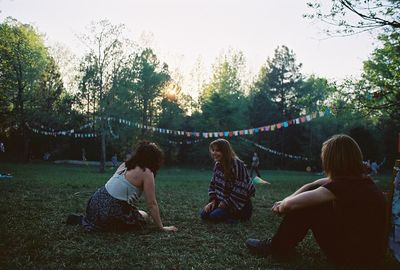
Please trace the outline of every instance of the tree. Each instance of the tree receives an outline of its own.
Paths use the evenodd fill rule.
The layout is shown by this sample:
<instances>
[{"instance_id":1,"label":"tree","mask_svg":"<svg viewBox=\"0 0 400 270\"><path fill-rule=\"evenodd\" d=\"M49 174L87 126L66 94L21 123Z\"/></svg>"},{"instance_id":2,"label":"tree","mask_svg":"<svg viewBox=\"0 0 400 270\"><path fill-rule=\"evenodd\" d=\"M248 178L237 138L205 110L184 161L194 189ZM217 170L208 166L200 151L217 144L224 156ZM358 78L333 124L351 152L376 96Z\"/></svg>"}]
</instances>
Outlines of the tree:
<instances>
[{"instance_id":1,"label":"tree","mask_svg":"<svg viewBox=\"0 0 400 270\"><path fill-rule=\"evenodd\" d=\"M55 43L54 45L49 48L49 52L59 70L65 89L69 92L73 92L78 88L77 83L80 82L76 79L79 74L79 59L70 49L59 43Z\"/></svg>"},{"instance_id":2,"label":"tree","mask_svg":"<svg viewBox=\"0 0 400 270\"><path fill-rule=\"evenodd\" d=\"M30 97L29 110L32 112L30 118L32 122L37 123L60 130L66 129L64 128L71 120L71 115L74 113L72 109L73 103L73 96L66 91L62 80L60 72L53 58L49 57L47 66L41 75L36 88L32 92L32 96Z\"/></svg>"},{"instance_id":3,"label":"tree","mask_svg":"<svg viewBox=\"0 0 400 270\"><path fill-rule=\"evenodd\" d=\"M319 77L312 75L303 80L300 85L299 92L298 105L303 114L309 114L320 111L328 107L331 107L332 97L336 90L335 85L329 82L324 78ZM322 142L331 134L332 129L328 127L331 119L327 122L320 119L319 120L310 125L304 125L304 140L302 146L302 151L306 156L311 157L317 160L319 159L320 151Z\"/></svg>"},{"instance_id":4,"label":"tree","mask_svg":"<svg viewBox=\"0 0 400 270\"><path fill-rule=\"evenodd\" d=\"M245 65L245 60L244 56L242 52L236 52L231 50L226 54L220 56L216 61L216 63L213 67L213 73L211 81L202 88L201 99L205 100L210 97L214 93L219 93L222 95L239 95L244 93L243 76Z\"/></svg>"},{"instance_id":5,"label":"tree","mask_svg":"<svg viewBox=\"0 0 400 270\"><path fill-rule=\"evenodd\" d=\"M211 81L205 85L200 96L200 102L203 121L200 126L208 130L213 129L217 131L239 129L245 127L248 119L246 115L247 106L246 102L245 93L242 76L243 70L245 66L245 60L243 54L240 52L235 52L231 51L226 55L221 56L215 64Z\"/></svg>"},{"instance_id":6,"label":"tree","mask_svg":"<svg viewBox=\"0 0 400 270\"><path fill-rule=\"evenodd\" d=\"M0 64L1 114L0 118L1 122L0 126L3 131L12 126L17 127L17 133L23 143L23 149L19 150L23 155L24 160L29 160L29 136L26 124L31 116L31 112L28 104L35 98L34 92L49 61L48 53L42 38L31 25L23 24L12 18L7 18L0 26Z\"/></svg>"},{"instance_id":7,"label":"tree","mask_svg":"<svg viewBox=\"0 0 400 270\"><path fill-rule=\"evenodd\" d=\"M254 107L250 109L252 115L253 123L259 123L265 125L276 123L293 118L299 114L301 107L299 106L300 92L302 81L302 75L300 72L301 64L296 63L296 58L294 53L287 46L283 46L276 49L273 57L268 59L266 65L262 67L258 77L254 84L254 92L252 104ZM296 151L300 151L301 136L300 127L294 126L288 132L284 128L280 128L269 136L267 144L273 148L285 153L290 152L294 154ZM259 110L263 111L267 108L260 108L264 104L269 110L265 116L264 122L256 119L260 116L255 115ZM280 168L285 166L283 156L280 159ZM261 105L260 102L257 98L261 99Z\"/></svg>"},{"instance_id":8,"label":"tree","mask_svg":"<svg viewBox=\"0 0 400 270\"><path fill-rule=\"evenodd\" d=\"M282 46L275 50L273 58L267 60L267 65L263 67L260 73L259 79L256 83L256 87L266 92L271 100L276 104L281 115L280 119L276 120L282 120L293 116L299 112L298 102L299 96L299 89L301 85L302 77L300 72L301 64L297 64L295 55L287 46Z\"/></svg>"},{"instance_id":9,"label":"tree","mask_svg":"<svg viewBox=\"0 0 400 270\"><path fill-rule=\"evenodd\" d=\"M82 70L79 98L85 97L85 101L81 99L81 103L87 107L87 113L92 114L88 116L99 120L97 128L100 136L101 144L100 166L99 171L104 172L106 156L106 149L107 121L108 105L107 94L110 90L113 84L113 79L121 67L123 56L123 49L122 34L124 27L123 25L112 25L108 20L104 20L91 24L89 30L89 34L84 35L82 39L88 50L81 63L81 72Z\"/></svg>"},{"instance_id":10,"label":"tree","mask_svg":"<svg viewBox=\"0 0 400 270\"><path fill-rule=\"evenodd\" d=\"M277 105L271 98L268 91L264 86L262 82L265 78L266 74L266 69L265 67L261 69L259 76L256 80L250 91L249 102L249 114L250 122L251 126L256 127L264 126L280 116Z\"/></svg>"},{"instance_id":11,"label":"tree","mask_svg":"<svg viewBox=\"0 0 400 270\"><path fill-rule=\"evenodd\" d=\"M370 117L376 123L387 117L391 117L395 123L399 116L400 100L399 79L400 73L398 69L400 62L399 52L400 50L400 33L393 33L389 35L382 35L378 38L383 42L383 47L375 49L370 58L364 62L363 72L360 80L347 80L339 87L339 91L343 99L348 103L352 102L353 108L361 112L366 116Z\"/></svg>"},{"instance_id":12,"label":"tree","mask_svg":"<svg viewBox=\"0 0 400 270\"><path fill-rule=\"evenodd\" d=\"M364 62L364 71L362 75L362 80L358 83L360 95L357 97L361 100L363 107L370 111L382 111L387 113L394 119L399 119L400 113L400 72L399 68L400 64L400 33L395 32L389 35L381 35L379 38L384 47L375 49L370 59Z\"/></svg>"},{"instance_id":13,"label":"tree","mask_svg":"<svg viewBox=\"0 0 400 270\"><path fill-rule=\"evenodd\" d=\"M303 80L300 85L298 92L299 92L298 100L297 102L299 107L303 113L310 113L318 111L327 106L327 101L332 94L336 90L334 86L327 81L327 79L315 76L316 75L311 75Z\"/></svg>"},{"instance_id":14,"label":"tree","mask_svg":"<svg viewBox=\"0 0 400 270\"><path fill-rule=\"evenodd\" d=\"M324 1L324 3L318 0L311 1L306 4L314 11L310 14L303 15L307 18L320 20L334 27L334 30L327 29L326 32L330 35L348 35L384 28L382 29L399 32L400 26L400 2L397 0L340 0Z\"/></svg>"},{"instance_id":15,"label":"tree","mask_svg":"<svg viewBox=\"0 0 400 270\"><path fill-rule=\"evenodd\" d=\"M151 126L157 123L160 103L162 98L162 92L166 84L170 81L170 77L168 67L165 63L161 63L151 48L146 48L132 55L125 68L124 69L124 85L126 85L127 96L126 101L126 106L138 112L139 116L139 120L142 126L141 138L145 136L147 130L143 127L147 126Z\"/></svg>"},{"instance_id":16,"label":"tree","mask_svg":"<svg viewBox=\"0 0 400 270\"><path fill-rule=\"evenodd\" d=\"M151 130L147 127L157 125L159 116L161 112L160 103L163 97L163 88L169 83L170 77L168 67L165 63L160 63L152 49L148 48L140 49L125 56L124 58L113 71L111 80L112 82L109 89L104 95L101 103L104 104L106 119L104 122L105 129L111 138L119 137L118 142L111 140L109 145L117 146L126 150L131 148L132 144L132 140L147 138L152 135ZM85 72L89 76L83 76L81 82L81 90L80 92L81 100L91 100L91 104L96 104L100 102L98 95L92 95L97 93L96 88L98 81L97 77L91 75L95 70L95 66L90 64L90 61L86 61ZM126 126L122 127L116 123L108 121L108 116L117 119L125 119L141 125L141 129L138 133L137 130L127 129ZM91 110L94 106L88 106L88 102L83 102L82 109Z\"/></svg>"},{"instance_id":17,"label":"tree","mask_svg":"<svg viewBox=\"0 0 400 270\"><path fill-rule=\"evenodd\" d=\"M165 87L163 91L163 96L161 100L160 105L159 122L158 120L159 127L177 130L180 129L184 121L185 112L181 105L182 100L185 101L185 95L182 93L180 85L171 80Z\"/></svg>"},{"instance_id":18,"label":"tree","mask_svg":"<svg viewBox=\"0 0 400 270\"><path fill-rule=\"evenodd\" d=\"M388 35L381 35L380 39L383 44L383 47L375 49L369 60L364 62L364 71L362 75L362 79L356 84L357 98L362 109L375 118L375 121L382 131L385 151L389 164L393 164L396 157L396 143L396 139L400 131L400 38L400 32L395 32Z\"/></svg>"},{"instance_id":19,"label":"tree","mask_svg":"<svg viewBox=\"0 0 400 270\"><path fill-rule=\"evenodd\" d=\"M176 130L185 130L185 113L184 106L181 104L186 102L186 97L181 91L180 85L176 82L171 80L165 87L163 91L163 97L160 103L160 109L158 125L161 128ZM185 147L180 144L186 137L177 137L175 133L174 135L164 135L160 137L158 141L165 143L164 149L166 156L166 161L173 162L177 160L181 146Z\"/></svg>"},{"instance_id":20,"label":"tree","mask_svg":"<svg viewBox=\"0 0 400 270\"><path fill-rule=\"evenodd\" d=\"M290 145L297 144L296 147L291 148L286 146L287 151L298 151L299 154L310 157L318 157L320 150L322 141L326 139L327 135L321 130L327 130L323 123L315 123L314 121L312 125L305 125L301 127L296 127L292 126L284 132L278 130L276 134L271 134L267 136L263 134L257 135L257 141L262 144L277 149L281 148L281 143L277 143L282 139L282 132L287 140L291 142ZM302 114L308 114L319 111L328 105L327 102L335 88L328 83L326 79L316 77L314 74L301 81L296 89L296 104L290 105L298 108L298 112ZM256 127L263 126L274 123L277 123L277 119L282 120L289 120L282 118L282 113L278 108L278 104L272 100L267 88L258 88L263 85L260 81L261 78L265 78L264 68L250 93L249 113L251 126ZM268 157L262 159L272 161ZM302 141L298 140L301 136Z\"/></svg>"},{"instance_id":21,"label":"tree","mask_svg":"<svg viewBox=\"0 0 400 270\"><path fill-rule=\"evenodd\" d=\"M205 69L203 65L202 58L198 57L195 63L193 68L190 73L188 89L192 94L192 103L190 106L190 114L200 111L200 102L198 102L199 98L199 96L206 83L206 78Z\"/></svg>"}]
</instances>

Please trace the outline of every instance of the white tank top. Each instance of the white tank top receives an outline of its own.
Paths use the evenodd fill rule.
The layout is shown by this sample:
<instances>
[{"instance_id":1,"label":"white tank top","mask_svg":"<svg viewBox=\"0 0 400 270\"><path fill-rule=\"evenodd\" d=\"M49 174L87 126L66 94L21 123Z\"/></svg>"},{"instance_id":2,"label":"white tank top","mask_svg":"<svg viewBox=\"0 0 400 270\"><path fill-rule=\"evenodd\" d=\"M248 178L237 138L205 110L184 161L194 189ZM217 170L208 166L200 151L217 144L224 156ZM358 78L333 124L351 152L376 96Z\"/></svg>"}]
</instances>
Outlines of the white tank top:
<instances>
[{"instance_id":1,"label":"white tank top","mask_svg":"<svg viewBox=\"0 0 400 270\"><path fill-rule=\"evenodd\" d=\"M105 185L107 192L113 197L119 200L125 201L132 206L136 207L139 199L142 193L142 191L136 187L127 180L124 175L126 171L126 167L123 171L117 172L109 179Z\"/></svg>"}]
</instances>

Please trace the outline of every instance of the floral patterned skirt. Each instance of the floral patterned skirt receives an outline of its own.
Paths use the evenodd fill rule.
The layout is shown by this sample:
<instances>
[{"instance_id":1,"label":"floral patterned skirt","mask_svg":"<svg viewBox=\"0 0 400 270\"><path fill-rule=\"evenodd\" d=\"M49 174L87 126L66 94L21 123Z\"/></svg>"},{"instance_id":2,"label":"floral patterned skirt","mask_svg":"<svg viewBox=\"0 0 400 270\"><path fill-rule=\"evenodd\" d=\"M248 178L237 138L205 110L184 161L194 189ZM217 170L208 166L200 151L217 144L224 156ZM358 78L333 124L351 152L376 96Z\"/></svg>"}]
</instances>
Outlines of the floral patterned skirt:
<instances>
[{"instance_id":1,"label":"floral patterned skirt","mask_svg":"<svg viewBox=\"0 0 400 270\"><path fill-rule=\"evenodd\" d=\"M140 214L138 210L124 201L113 198L107 191L105 187L100 188L92 195L87 204L86 213L82 220L82 224L85 230L89 232L96 231L128 231L140 229L146 224L144 217Z\"/></svg>"}]
</instances>

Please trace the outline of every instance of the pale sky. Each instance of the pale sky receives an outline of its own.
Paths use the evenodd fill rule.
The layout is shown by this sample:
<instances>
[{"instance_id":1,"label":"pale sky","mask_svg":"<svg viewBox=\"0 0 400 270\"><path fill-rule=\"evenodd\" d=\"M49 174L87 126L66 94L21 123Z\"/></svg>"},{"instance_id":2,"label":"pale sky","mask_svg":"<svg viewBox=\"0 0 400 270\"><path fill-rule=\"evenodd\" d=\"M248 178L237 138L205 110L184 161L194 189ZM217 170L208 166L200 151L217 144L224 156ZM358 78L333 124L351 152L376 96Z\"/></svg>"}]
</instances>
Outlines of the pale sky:
<instances>
[{"instance_id":1,"label":"pale sky","mask_svg":"<svg viewBox=\"0 0 400 270\"><path fill-rule=\"evenodd\" d=\"M374 47L373 38L370 34L365 34L341 38L327 38L321 30L327 26L320 22L313 22L301 16L308 11L305 0L157 0L115 0L111 1L99 0L0 0L0 22L9 15L22 22L34 24L47 38L46 45L52 45L58 42L69 48L77 55L81 54L80 43L76 36L85 33L85 28L93 21L107 19L114 24L125 24L128 30L128 37L134 41L138 41L143 32L152 33L154 47L160 59L168 64L171 70L178 69L184 77L184 86L190 84L190 75L198 58L202 59L203 65L209 74L211 66L222 52L230 49L241 50L245 55L250 74L257 74L261 66L266 63L267 58L272 56L276 46L285 45L294 51L298 61L303 64L302 73L307 75L312 73L331 79L342 79L349 76L358 76L362 68L362 62L367 59Z\"/></svg>"}]
</instances>

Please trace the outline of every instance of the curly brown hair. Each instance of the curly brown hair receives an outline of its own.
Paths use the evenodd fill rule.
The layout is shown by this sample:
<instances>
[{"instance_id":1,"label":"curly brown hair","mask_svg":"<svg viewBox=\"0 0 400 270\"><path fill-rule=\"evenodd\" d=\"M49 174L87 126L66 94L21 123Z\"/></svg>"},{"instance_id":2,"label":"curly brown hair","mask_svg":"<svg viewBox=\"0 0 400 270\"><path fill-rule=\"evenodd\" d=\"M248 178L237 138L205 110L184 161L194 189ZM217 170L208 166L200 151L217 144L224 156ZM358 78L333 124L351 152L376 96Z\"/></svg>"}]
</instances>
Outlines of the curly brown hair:
<instances>
[{"instance_id":1,"label":"curly brown hair","mask_svg":"<svg viewBox=\"0 0 400 270\"><path fill-rule=\"evenodd\" d=\"M164 156L163 152L159 146L152 142L146 141L142 141L137 144L135 153L128 160L124 162L128 170L133 169L137 166L144 170L147 168L152 171L155 176L160 168L164 160Z\"/></svg>"}]
</instances>

